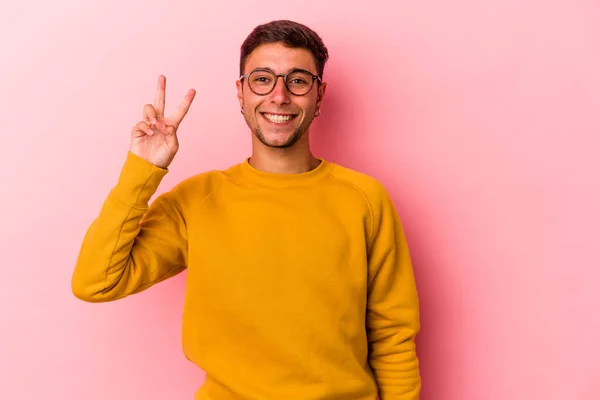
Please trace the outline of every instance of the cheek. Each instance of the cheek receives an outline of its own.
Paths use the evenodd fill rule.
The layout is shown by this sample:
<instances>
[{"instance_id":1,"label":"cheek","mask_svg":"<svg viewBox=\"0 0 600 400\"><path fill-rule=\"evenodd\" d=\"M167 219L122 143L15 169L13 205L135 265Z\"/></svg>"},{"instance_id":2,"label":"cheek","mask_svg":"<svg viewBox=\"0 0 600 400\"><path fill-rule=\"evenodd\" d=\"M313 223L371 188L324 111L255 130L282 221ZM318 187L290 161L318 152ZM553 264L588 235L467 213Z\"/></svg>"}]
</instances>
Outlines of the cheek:
<instances>
[{"instance_id":1,"label":"cheek","mask_svg":"<svg viewBox=\"0 0 600 400\"><path fill-rule=\"evenodd\" d=\"M305 113L309 115L311 115L315 112L316 108L316 98L314 99L310 98L312 99L306 99L301 106Z\"/></svg>"},{"instance_id":2,"label":"cheek","mask_svg":"<svg viewBox=\"0 0 600 400\"><path fill-rule=\"evenodd\" d=\"M244 96L242 100L243 101L243 105L244 113L249 114L247 115L252 116L256 113L257 104L253 99L248 96Z\"/></svg>"}]
</instances>

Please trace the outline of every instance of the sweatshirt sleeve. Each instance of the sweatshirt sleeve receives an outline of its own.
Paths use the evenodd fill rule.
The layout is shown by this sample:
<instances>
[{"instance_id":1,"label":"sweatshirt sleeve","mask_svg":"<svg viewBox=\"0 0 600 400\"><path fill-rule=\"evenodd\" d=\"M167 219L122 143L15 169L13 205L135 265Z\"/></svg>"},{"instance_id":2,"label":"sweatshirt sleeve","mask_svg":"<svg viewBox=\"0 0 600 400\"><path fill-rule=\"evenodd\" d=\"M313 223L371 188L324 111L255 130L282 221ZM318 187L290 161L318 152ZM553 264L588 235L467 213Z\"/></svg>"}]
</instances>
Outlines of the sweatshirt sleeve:
<instances>
[{"instance_id":1,"label":"sweatshirt sleeve","mask_svg":"<svg viewBox=\"0 0 600 400\"><path fill-rule=\"evenodd\" d=\"M112 189L103 204L98 215L89 227L84 237L75 266L71 282L73 294L79 299L90 302L103 302L116 300L141 291L184 270L187 264L187 237L184 218L172 191L159 195L149 206L149 202L168 170L157 167L128 151L127 157L116 185Z\"/></svg>"},{"instance_id":2,"label":"sweatshirt sleeve","mask_svg":"<svg viewBox=\"0 0 600 400\"><path fill-rule=\"evenodd\" d=\"M415 338L420 328L418 298L408 246L400 220L392 201L383 187L379 185L380 191L372 205L373 218L371 232L371 239L368 257L369 282L367 312L367 329L369 344L369 360L379 388L379 396L381 400L418 400L421 383L418 361L415 348Z\"/></svg>"}]
</instances>

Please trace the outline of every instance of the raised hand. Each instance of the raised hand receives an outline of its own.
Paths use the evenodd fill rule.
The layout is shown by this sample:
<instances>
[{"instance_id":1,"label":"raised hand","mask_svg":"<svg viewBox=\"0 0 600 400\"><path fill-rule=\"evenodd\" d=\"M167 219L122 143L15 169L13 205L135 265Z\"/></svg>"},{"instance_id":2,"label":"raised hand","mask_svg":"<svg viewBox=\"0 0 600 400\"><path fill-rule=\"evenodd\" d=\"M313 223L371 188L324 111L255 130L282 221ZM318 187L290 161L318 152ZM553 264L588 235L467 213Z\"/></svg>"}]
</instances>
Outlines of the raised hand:
<instances>
[{"instance_id":1,"label":"raised hand","mask_svg":"<svg viewBox=\"0 0 600 400\"><path fill-rule=\"evenodd\" d=\"M183 119L187 113L196 94L195 89L190 89L184 98L170 117L166 118L164 115L166 83L166 78L162 75L158 77L158 82L154 105L150 104L145 105L143 111L143 120L134 126L131 137L130 151L134 154L161 168L168 168L179 148L176 132Z\"/></svg>"}]
</instances>

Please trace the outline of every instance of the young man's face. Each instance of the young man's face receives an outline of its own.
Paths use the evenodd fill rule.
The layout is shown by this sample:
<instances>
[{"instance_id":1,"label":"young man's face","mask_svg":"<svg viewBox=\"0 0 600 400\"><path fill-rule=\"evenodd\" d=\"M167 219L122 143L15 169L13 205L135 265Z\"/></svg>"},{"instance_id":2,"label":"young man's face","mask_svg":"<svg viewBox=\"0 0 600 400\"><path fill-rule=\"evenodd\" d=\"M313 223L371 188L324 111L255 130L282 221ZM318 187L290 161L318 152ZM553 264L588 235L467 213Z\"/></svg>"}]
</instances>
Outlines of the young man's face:
<instances>
[{"instance_id":1,"label":"young man's face","mask_svg":"<svg viewBox=\"0 0 600 400\"><path fill-rule=\"evenodd\" d=\"M319 107L322 100L326 84L315 81L310 91L301 97L288 92L282 77L278 77L274 90L265 95L259 95L253 92L248 85L248 78L237 82L238 97L246 122L253 133L265 146L283 148L291 147L306 133ZM246 60L244 73L248 74L257 68L269 69L276 74L285 74L294 69L301 69L317 75L316 65L314 58L309 50L296 48L289 48L280 43L272 43L262 45L255 49Z\"/></svg>"}]
</instances>

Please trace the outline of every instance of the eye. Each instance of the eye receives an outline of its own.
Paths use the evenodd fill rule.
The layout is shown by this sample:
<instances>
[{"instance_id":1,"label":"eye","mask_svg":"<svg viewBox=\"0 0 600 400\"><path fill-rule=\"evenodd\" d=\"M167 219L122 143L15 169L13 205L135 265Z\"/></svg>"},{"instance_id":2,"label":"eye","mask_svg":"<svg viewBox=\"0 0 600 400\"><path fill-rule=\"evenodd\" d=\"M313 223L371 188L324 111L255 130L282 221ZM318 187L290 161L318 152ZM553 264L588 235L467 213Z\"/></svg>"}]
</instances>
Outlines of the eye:
<instances>
[{"instance_id":1,"label":"eye","mask_svg":"<svg viewBox=\"0 0 600 400\"><path fill-rule=\"evenodd\" d=\"M289 75L287 81L289 85L299 88L300 87L305 87L310 86L312 80L312 76L302 71L298 71L293 73Z\"/></svg>"},{"instance_id":2,"label":"eye","mask_svg":"<svg viewBox=\"0 0 600 400\"><path fill-rule=\"evenodd\" d=\"M267 86L272 84L273 80L273 78L271 74L267 72L263 71L254 71L254 72L250 74L250 78L249 80L251 85L260 86Z\"/></svg>"},{"instance_id":3,"label":"eye","mask_svg":"<svg viewBox=\"0 0 600 400\"><path fill-rule=\"evenodd\" d=\"M295 78L291 80L290 83L295 84L304 84L308 83L307 81L301 78Z\"/></svg>"}]
</instances>

